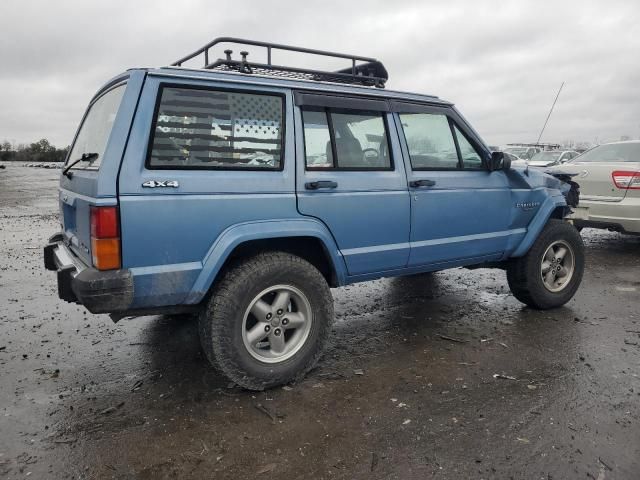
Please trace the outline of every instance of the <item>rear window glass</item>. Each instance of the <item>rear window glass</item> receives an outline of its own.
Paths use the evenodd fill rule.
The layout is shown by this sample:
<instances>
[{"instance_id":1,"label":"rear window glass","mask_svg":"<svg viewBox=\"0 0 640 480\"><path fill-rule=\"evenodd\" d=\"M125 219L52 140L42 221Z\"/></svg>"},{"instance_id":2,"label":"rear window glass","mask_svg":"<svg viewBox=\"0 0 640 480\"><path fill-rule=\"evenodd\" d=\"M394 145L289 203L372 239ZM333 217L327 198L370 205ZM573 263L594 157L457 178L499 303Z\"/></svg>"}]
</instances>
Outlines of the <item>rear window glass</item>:
<instances>
[{"instance_id":1,"label":"rear window glass","mask_svg":"<svg viewBox=\"0 0 640 480\"><path fill-rule=\"evenodd\" d=\"M320 111L308 110L303 111L306 166L309 169L379 170L388 170L392 168L387 139L387 131L382 113L352 110L341 112L325 109Z\"/></svg>"},{"instance_id":2,"label":"rear window glass","mask_svg":"<svg viewBox=\"0 0 640 480\"><path fill-rule=\"evenodd\" d=\"M148 165L153 168L187 169L191 168L234 169L258 169L277 170L282 168L283 98L276 95L245 93L188 88L164 87L162 91L154 128Z\"/></svg>"},{"instance_id":3,"label":"rear window glass","mask_svg":"<svg viewBox=\"0 0 640 480\"><path fill-rule=\"evenodd\" d=\"M81 161L72 168L84 169L88 168L93 169L97 169L101 162L109 136L113 127L116 115L119 108L126 85L122 84L110 90L101 96L90 106L68 157L68 162L73 162L81 158L83 154L96 153L98 156L88 161Z\"/></svg>"},{"instance_id":4,"label":"rear window glass","mask_svg":"<svg viewBox=\"0 0 640 480\"><path fill-rule=\"evenodd\" d=\"M640 143L620 143L616 144L607 144L598 146L574 158L572 161L577 162L640 162Z\"/></svg>"},{"instance_id":5,"label":"rear window glass","mask_svg":"<svg viewBox=\"0 0 640 480\"><path fill-rule=\"evenodd\" d=\"M327 115L325 111L303 111L305 154L307 168L334 168L334 162L328 120Z\"/></svg>"}]
</instances>

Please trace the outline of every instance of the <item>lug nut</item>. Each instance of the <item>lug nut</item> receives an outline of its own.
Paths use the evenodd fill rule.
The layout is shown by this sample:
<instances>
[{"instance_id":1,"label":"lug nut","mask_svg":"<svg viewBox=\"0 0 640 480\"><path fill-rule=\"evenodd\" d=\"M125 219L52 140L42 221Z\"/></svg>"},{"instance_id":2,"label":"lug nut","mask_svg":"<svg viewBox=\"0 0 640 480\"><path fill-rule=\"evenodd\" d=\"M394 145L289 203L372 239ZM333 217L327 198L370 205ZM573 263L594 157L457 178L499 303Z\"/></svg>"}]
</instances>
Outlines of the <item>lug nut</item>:
<instances>
[{"instance_id":1,"label":"lug nut","mask_svg":"<svg viewBox=\"0 0 640 480\"><path fill-rule=\"evenodd\" d=\"M266 325L265 328L265 332L267 332L268 333L271 329L272 328L268 325Z\"/></svg>"},{"instance_id":2,"label":"lug nut","mask_svg":"<svg viewBox=\"0 0 640 480\"><path fill-rule=\"evenodd\" d=\"M283 311L282 309L278 309L277 311L277 315L282 315Z\"/></svg>"},{"instance_id":3,"label":"lug nut","mask_svg":"<svg viewBox=\"0 0 640 480\"><path fill-rule=\"evenodd\" d=\"M286 318L285 317L282 321L282 325L287 325L289 322L290 321Z\"/></svg>"},{"instance_id":4,"label":"lug nut","mask_svg":"<svg viewBox=\"0 0 640 480\"><path fill-rule=\"evenodd\" d=\"M272 313L269 313L266 315L266 319L269 320L272 318Z\"/></svg>"},{"instance_id":5,"label":"lug nut","mask_svg":"<svg viewBox=\"0 0 640 480\"><path fill-rule=\"evenodd\" d=\"M278 328L277 327L274 331L274 333L277 337L278 336L281 334L281 330Z\"/></svg>"}]
</instances>

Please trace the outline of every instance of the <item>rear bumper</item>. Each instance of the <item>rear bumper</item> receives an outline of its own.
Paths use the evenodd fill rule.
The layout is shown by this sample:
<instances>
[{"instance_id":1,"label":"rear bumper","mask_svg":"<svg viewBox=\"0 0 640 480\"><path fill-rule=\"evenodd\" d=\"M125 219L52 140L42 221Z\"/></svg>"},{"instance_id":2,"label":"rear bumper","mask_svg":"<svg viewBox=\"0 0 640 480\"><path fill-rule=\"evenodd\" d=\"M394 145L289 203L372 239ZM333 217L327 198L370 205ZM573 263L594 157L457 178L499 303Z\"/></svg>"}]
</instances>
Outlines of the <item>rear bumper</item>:
<instances>
[{"instance_id":1,"label":"rear bumper","mask_svg":"<svg viewBox=\"0 0 640 480\"><path fill-rule=\"evenodd\" d=\"M88 266L72 253L63 242L62 234L56 234L49 239L48 243L44 248L44 262L46 270L57 271L58 293L59 297L67 302L83 304L91 313L113 313L129 311L134 296L133 279L131 272L127 269L100 271Z\"/></svg>"},{"instance_id":2,"label":"rear bumper","mask_svg":"<svg viewBox=\"0 0 640 480\"><path fill-rule=\"evenodd\" d=\"M609 229L627 233L640 234L640 198L627 197L619 202L605 202L586 200L581 199L578 208L573 208L573 212L568 218L573 220L576 226Z\"/></svg>"}]
</instances>

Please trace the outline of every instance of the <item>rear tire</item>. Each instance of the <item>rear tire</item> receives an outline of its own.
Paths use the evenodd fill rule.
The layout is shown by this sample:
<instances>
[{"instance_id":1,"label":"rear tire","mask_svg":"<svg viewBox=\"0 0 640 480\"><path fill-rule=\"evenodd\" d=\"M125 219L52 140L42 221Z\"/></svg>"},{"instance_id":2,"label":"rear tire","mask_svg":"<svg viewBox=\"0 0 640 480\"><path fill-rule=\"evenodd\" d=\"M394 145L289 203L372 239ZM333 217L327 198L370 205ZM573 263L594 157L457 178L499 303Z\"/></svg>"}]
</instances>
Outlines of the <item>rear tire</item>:
<instances>
[{"instance_id":1,"label":"rear tire","mask_svg":"<svg viewBox=\"0 0 640 480\"><path fill-rule=\"evenodd\" d=\"M512 293L518 300L532 308L541 309L547 309L559 307L567 303L575 294L581 282L583 276L585 259L582 238L574 226L563 220L551 219L544 228L526 255L522 257L511 259L507 267L507 280Z\"/></svg>"},{"instance_id":2,"label":"rear tire","mask_svg":"<svg viewBox=\"0 0 640 480\"><path fill-rule=\"evenodd\" d=\"M251 390L261 390L301 379L316 363L322 354L329 335L333 318L333 302L329 287L321 273L312 265L302 258L283 252L265 252L250 258L229 269L215 287L206 309L200 315L199 328L202 347L208 359L215 367L236 384Z\"/></svg>"}]
</instances>

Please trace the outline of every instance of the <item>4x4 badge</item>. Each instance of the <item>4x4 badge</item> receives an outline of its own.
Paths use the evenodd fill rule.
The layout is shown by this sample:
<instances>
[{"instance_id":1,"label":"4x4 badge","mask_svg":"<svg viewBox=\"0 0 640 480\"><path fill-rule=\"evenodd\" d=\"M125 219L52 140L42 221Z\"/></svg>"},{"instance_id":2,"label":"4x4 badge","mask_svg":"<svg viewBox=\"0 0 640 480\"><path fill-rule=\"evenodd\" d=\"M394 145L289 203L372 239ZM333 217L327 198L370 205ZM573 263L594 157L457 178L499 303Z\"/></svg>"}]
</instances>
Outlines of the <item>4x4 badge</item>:
<instances>
[{"instance_id":1,"label":"4x4 badge","mask_svg":"<svg viewBox=\"0 0 640 480\"><path fill-rule=\"evenodd\" d=\"M162 181L156 180L150 180L143 183L142 182L142 187L148 188L167 187L178 188L179 186L179 182L174 180L166 180Z\"/></svg>"}]
</instances>

